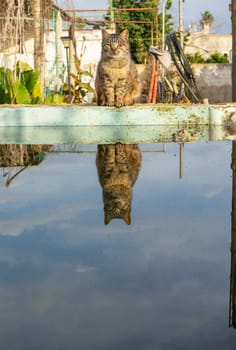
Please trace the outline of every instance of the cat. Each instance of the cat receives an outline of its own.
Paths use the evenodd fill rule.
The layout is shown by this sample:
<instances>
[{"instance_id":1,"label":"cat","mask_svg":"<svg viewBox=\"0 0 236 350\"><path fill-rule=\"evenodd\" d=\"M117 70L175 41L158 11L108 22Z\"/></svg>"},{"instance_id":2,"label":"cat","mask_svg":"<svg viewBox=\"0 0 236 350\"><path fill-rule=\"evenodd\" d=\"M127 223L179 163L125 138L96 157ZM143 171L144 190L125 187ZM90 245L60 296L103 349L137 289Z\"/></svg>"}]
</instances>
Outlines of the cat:
<instances>
[{"instance_id":1,"label":"cat","mask_svg":"<svg viewBox=\"0 0 236 350\"><path fill-rule=\"evenodd\" d=\"M117 144L99 145L96 158L96 162L98 173L98 178L103 190L104 214L104 222L106 226L113 218L123 219L126 224L131 225L131 212L132 192L132 188L137 179L141 165L142 157L138 145L129 145L118 143Z\"/></svg>"},{"instance_id":2,"label":"cat","mask_svg":"<svg viewBox=\"0 0 236 350\"><path fill-rule=\"evenodd\" d=\"M119 108L123 106L134 104L140 95L141 91L141 86L136 67L131 58L129 40L129 31L126 29L119 34L117 33L109 34L106 30L102 30L102 43L101 58L98 64L95 82L95 87L97 95L97 104L104 106L115 106Z\"/></svg>"}]
</instances>

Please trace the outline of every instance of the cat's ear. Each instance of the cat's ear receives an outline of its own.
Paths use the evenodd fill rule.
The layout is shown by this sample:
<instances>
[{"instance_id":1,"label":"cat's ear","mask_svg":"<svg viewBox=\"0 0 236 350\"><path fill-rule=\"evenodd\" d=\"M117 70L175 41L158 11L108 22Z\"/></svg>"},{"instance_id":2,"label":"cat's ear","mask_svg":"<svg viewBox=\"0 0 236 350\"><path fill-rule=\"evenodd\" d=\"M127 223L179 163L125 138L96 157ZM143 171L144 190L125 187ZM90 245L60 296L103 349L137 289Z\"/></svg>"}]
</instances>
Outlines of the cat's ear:
<instances>
[{"instance_id":1,"label":"cat's ear","mask_svg":"<svg viewBox=\"0 0 236 350\"><path fill-rule=\"evenodd\" d=\"M105 214L104 219L104 223L105 225L109 224L112 219L112 218L109 214Z\"/></svg>"},{"instance_id":2,"label":"cat's ear","mask_svg":"<svg viewBox=\"0 0 236 350\"><path fill-rule=\"evenodd\" d=\"M105 39L109 34L105 29L102 29L102 39Z\"/></svg>"},{"instance_id":3,"label":"cat's ear","mask_svg":"<svg viewBox=\"0 0 236 350\"><path fill-rule=\"evenodd\" d=\"M124 222L128 225L132 224L131 223L131 219L130 212L126 214L123 218Z\"/></svg>"},{"instance_id":4,"label":"cat's ear","mask_svg":"<svg viewBox=\"0 0 236 350\"><path fill-rule=\"evenodd\" d=\"M129 38L129 33L128 29L124 29L120 34L120 35L124 40L128 40Z\"/></svg>"}]
</instances>

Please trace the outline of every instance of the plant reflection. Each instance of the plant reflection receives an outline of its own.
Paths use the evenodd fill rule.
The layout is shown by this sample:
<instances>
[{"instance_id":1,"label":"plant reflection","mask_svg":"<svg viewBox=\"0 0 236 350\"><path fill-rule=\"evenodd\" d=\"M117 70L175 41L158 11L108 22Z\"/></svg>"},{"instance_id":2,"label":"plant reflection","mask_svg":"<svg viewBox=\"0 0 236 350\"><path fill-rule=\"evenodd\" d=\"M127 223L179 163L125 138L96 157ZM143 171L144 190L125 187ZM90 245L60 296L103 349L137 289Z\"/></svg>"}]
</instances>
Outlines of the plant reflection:
<instances>
[{"instance_id":1,"label":"plant reflection","mask_svg":"<svg viewBox=\"0 0 236 350\"><path fill-rule=\"evenodd\" d=\"M116 218L123 219L126 224L131 224L132 188L137 179L141 166L142 157L138 145L129 145L119 143L115 144L102 144L98 145L96 160L99 180L103 190L104 214L104 222L106 226L112 219Z\"/></svg>"},{"instance_id":2,"label":"plant reflection","mask_svg":"<svg viewBox=\"0 0 236 350\"><path fill-rule=\"evenodd\" d=\"M0 147L0 166L3 170L3 177L8 177L4 186L9 187L13 180L21 173L29 167L39 165L43 161L45 157L45 153L50 149L51 145L34 145L12 144L2 144Z\"/></svg>"}]
</instances>

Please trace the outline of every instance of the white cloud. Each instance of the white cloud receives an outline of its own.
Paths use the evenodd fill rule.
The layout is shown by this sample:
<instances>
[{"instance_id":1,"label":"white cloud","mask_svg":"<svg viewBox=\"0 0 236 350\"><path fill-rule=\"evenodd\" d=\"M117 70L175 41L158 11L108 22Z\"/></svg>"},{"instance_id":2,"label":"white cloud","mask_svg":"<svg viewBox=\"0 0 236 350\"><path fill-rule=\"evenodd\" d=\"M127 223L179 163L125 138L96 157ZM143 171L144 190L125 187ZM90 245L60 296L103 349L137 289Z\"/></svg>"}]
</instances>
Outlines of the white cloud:
<instances>
[{"instance_id":1,"label":"white cloud","mask_svg":"<svg viewBox=\"0 0 236 350\"><path fill-rule=\"evenodd\" d=\"M43 208L35 211L36 212L31 211L23 216L18 215L14 217L4 220L3 218L1 221L1 228L0 235L4 235L17 236L40 225L48 225L52 223L55 225L57 223L71 220L78 217L81 213L92 208L88 206L83 207L78 205L79 206L72 205L74 206L64 206L53 208L48 209Z\"/></svg>"}]
</instances>

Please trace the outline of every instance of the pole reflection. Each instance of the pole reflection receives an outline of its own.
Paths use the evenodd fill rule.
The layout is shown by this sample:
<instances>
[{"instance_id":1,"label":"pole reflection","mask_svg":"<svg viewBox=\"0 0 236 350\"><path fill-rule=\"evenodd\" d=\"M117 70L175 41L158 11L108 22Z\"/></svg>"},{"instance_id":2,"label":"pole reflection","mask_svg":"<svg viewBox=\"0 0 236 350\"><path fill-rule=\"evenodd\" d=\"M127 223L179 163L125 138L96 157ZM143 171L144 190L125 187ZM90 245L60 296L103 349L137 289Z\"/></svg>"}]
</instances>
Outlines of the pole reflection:
<instances>
[{"instance_id":1,"label":"pole reflection","mask_svg":"<svg viewBox=\"0 0 236 350\"><path fill-rule=\"evenodd\" d=\"M229 320L229 326L235 328L236 328L236 141L232 141L232 156L231 160L232 178L232 200L231 223L231 263L230 284L230 297Z\"/></svg>"}]
</instances>

